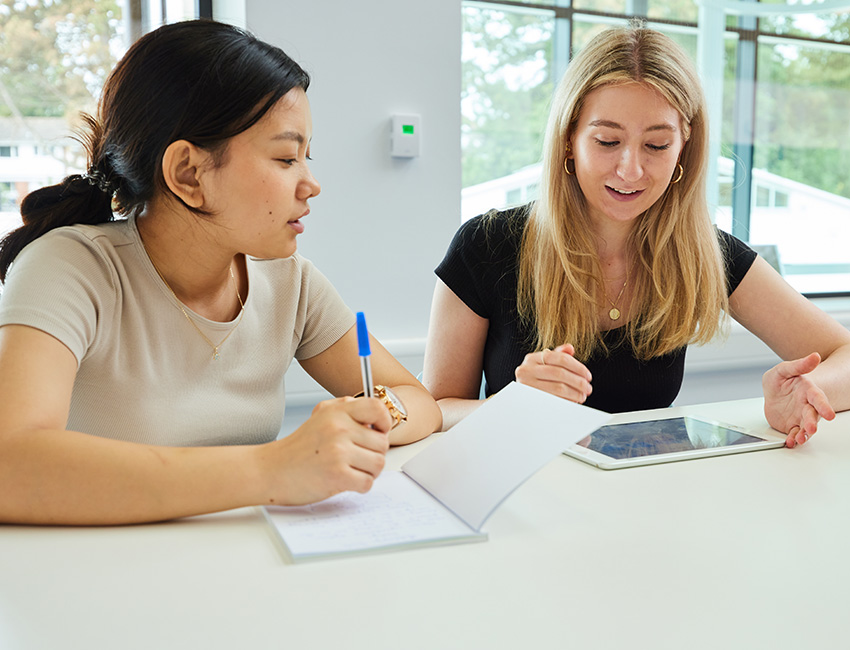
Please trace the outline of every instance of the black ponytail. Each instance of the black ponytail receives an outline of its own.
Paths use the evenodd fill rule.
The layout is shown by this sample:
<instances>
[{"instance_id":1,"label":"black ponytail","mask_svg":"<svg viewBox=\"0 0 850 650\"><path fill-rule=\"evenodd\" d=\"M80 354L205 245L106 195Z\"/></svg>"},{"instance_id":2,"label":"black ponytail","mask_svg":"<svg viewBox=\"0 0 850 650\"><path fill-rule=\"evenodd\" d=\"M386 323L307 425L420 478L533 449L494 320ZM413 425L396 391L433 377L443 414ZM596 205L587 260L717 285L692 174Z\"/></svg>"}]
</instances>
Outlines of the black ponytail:
<instances>
[{"instance_id":1,"label":"black ponytail","mask_svg":"<svg viewBox=\"0 0 850 650\"><path fill-rule=\"evenodd\" d=\"M239 28L205 19L165 25L135 42L108 77L99 103L97 118L84 115L85 127L78 138L88 153L89 167L87 174L69 176L60 183L34 191L25 197L20 208L24 225L0 240L0 282L4 282L9 267L24 246L57 227L76 224L99 224L113 220L113 210L121 215L138 215L153 197L164 194L175 198L164 181L160 162L168 145L183 139L211 152L215 163L229 139L256 124L277 101L295 87L307 90L310 76L280 49L263 42Z\"/></svg>"},{"instance_id":2,"label":"black ponytail","mask_svg":"<svg viewBox=\"0 0 850 650\"><path fill-rule=\"evenodd\" d=\"M104 223L112 219L111 196L89 182L85 176L73 175L66 178L59 184L42 188L27 195L20 206L24 225L6 235L0 242L0 282L4 282L8 267L20 251L28 244L49 231L62 226L85 223L90 224Z\"/></svg>"}]
</instances>

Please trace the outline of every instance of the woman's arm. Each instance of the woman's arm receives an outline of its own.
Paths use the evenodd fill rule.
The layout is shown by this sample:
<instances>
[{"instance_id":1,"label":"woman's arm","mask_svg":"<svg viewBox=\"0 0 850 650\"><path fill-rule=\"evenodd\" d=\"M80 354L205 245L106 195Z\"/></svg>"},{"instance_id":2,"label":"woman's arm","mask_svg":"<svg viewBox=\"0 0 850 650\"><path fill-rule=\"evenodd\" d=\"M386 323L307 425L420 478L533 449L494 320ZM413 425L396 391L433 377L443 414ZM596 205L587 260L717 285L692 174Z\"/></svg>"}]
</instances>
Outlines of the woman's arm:
<instances>
[{"instance_id":1,"label":"woman's arm","mask_svg":"<svg viewBox=\"0 0 850 650\"><path fill-rule=\"evenodd\" d=\"M161 447L114 440L65 430L76 372L76 359L66 347L50 335L29 327L10 325L0 328L0 521L9 523L99 525L156 521L252 505L277 504L297 505L317 501L346 490L367 491L383 467L391 418L383 405L366 400L342 399L321 404L305 425L285 439L262 445L195 448Z\"/></svg>"},{"instance_id":2,"label":"woman's arm","mask_svg":"<svg viewBox=\"0 0 850 650\"><path fill-rule=\"evenodd\" d=\"M482 378L484 349L490 321L477 315L439 279L433 297L423 376L425 385L438 401L443 413L443 429L448 429L474 410L483 402L479 398ZM515 371L516 381L582 404L592 390L590 371L574 357L572 344L564 344L555 349L529 353Z\"/></svg>"},{"instance_id":3,"label":"woman's arm","mask_svg":"<svg viewBox=\"0 0 850 650\"><path fill-rule=\"evenodd\" d=\"M850 408L850 332L787 284L781 276L763 259L757 258L738 287L730 297L730 309L733 317L762 340L785 361L766 372L763 381L765 393L765 412L770 425L788 435L788 446L805 442L816 430L818 417L833 418L834 412Z\"/></svg>"},{"instance_id":4,"label":"woman's arm","mask_svg":"<svg viewBox=\"0 0 850 650\"><path fill-rule=\"evenodd\" d=\"M437 280L432 303L422 382L438 402L443 414L442 427L446 431L477 408L484 401L479 399L483 368L483 352L490 321L477 315L441 281Z\"/></svg>"},{"instance_id":5,"label":"woman's arm","mask_svg":"<svg viewBox=\"0 0 850 650\"><path fill-rule=\"evenodd\" d=\"M392 429L389 436L390 444L395 445L407 444L421 439L440 429L442 418L439 408L432 397L417 379L396 360L375 338L370 336L372 376L376 384L389 387L402 401L408 414L408 419ZM305 371L334 396L357 394L363 390L356 330L353 326L342 338L320 354L300 362ZM385 406L373 397L374 402L386 410Z\"/></svg>"}]
</instances>

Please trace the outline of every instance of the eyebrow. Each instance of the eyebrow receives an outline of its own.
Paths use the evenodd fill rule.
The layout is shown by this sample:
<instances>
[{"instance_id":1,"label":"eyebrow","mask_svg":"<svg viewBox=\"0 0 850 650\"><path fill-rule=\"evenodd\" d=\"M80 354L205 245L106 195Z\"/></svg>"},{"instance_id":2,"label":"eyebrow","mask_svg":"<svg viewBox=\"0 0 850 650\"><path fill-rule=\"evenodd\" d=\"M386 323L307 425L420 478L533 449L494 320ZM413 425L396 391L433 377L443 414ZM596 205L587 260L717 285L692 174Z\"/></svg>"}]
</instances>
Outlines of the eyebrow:
<instances>
[{"instance_id":1,"label":"eyebrow","mask_svg":"<svg viewBox=\"0 0 850 650\"><path fill-rule=\"evenodd\" d=\"M290 131L286 131L275 135L270 139L277 141L279 140L294 141L298 142L300 144L304 144L305 140L304 136L298 132Z\"/></svg>"},{"instance_id":2,"label":"eyebrow","mask_svg":"<svg viewBox=\"0 0 850 650\"><path fill-rule=\"evenodd\" d=\"M623 126L618 123L608 120L601 119L599 120L595 120L590 123L590 126L599 126L622 130L625 130ZM656 131L668 131L675 132L678 128L668 123L663 123L648 127L645 132Z\"/></svg>"}]
</instances>

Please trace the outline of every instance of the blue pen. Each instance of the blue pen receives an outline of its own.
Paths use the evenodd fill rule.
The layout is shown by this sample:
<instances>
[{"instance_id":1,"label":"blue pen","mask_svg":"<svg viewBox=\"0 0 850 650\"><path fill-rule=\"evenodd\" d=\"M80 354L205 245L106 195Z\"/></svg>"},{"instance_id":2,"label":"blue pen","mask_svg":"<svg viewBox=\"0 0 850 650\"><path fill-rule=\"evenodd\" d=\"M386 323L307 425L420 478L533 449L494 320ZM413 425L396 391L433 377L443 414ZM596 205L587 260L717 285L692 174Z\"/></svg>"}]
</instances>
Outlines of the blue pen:
<instances>
[{"instance_id":1,"label":"blue pen","mask_svg":"<svg viewBox=\"0 0 850 650\"><path fill-rule=\"evenodd\" d=\"M371 354L368 331L366 325L365 316L363 312L356 313L357 326L358 346L358 352L360 359L364 395L367 397L374 397L373 385L370 360Z\"/></svg>"}]
</instances>

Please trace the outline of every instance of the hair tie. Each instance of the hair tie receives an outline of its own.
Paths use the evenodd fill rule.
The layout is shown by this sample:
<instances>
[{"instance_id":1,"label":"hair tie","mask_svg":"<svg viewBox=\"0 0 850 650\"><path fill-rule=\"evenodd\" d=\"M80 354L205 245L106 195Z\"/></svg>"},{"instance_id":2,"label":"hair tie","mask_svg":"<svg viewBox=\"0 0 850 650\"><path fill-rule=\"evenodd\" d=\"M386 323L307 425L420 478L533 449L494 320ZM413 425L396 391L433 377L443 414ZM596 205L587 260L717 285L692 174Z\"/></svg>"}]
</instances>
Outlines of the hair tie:
<instances>
[{"instance_id":1,"label":"hair tie","mask_svg":"<svg viewBox=\"0 0 850 650\"><path fill-rule=\"evenodd\" d=\"M92 166L88 170L82 177L84 179L92 186L96 187L101 191L110 195L111 195L116 191L117 185L107 179L105 174L100 170Z\"/></svg>"}]
</instances>

